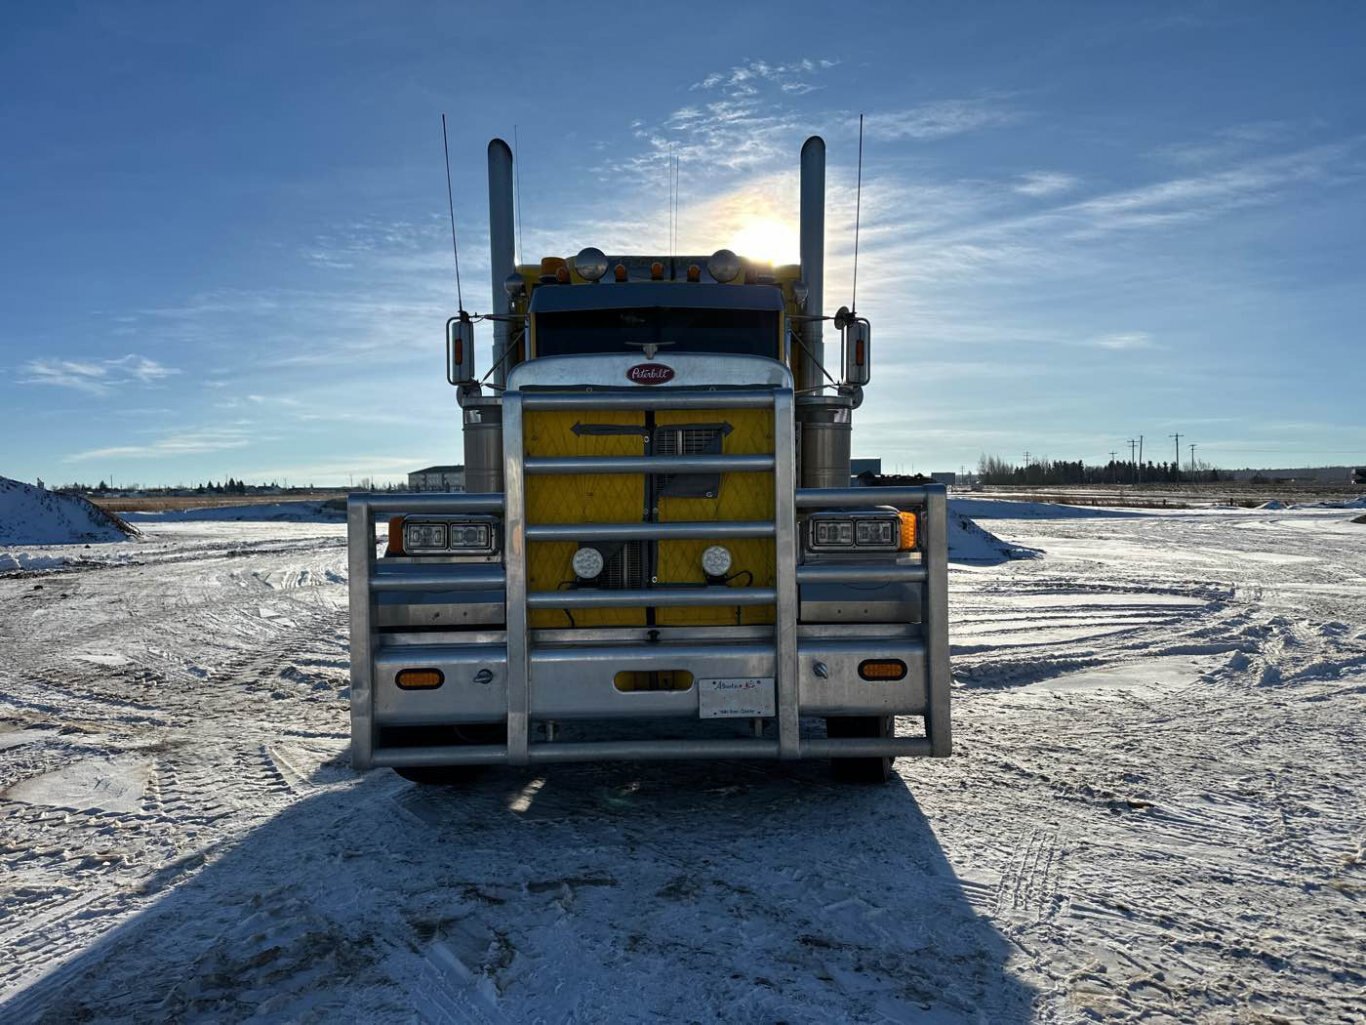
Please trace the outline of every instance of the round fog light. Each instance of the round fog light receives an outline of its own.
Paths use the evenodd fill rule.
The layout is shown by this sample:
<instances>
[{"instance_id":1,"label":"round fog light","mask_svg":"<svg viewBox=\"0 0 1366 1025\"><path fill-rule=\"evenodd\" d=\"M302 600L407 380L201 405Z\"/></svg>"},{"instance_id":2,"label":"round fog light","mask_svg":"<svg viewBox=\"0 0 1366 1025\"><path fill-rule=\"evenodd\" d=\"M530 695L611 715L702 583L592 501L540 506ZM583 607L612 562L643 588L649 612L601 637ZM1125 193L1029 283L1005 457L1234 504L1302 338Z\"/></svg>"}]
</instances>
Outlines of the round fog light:
<instances>
[{"instance_id":1,"label":"round fog light","mask_svg":"<svg viewBox=\"0 0 1366 1025\"><path fill-rule=\"evenodd\" d=\"M719 545L711 545L704 550L701 557L701 562L704 573L710 577L724 577L729 571L732 564L732 555L726 547Z\"/></svg>"},{"instance_id":2,"label":"round fog light","mask_svg":"<svg viewBox=\"0 0 1366 1025\"><path fill-rule=\"evenodd\" d=\"M583 579L595 579L602 571L605 564L602 553L596 548L584 546L578 549L572 559L572 568L578 578Z\"/></svg>"}]
</instances>

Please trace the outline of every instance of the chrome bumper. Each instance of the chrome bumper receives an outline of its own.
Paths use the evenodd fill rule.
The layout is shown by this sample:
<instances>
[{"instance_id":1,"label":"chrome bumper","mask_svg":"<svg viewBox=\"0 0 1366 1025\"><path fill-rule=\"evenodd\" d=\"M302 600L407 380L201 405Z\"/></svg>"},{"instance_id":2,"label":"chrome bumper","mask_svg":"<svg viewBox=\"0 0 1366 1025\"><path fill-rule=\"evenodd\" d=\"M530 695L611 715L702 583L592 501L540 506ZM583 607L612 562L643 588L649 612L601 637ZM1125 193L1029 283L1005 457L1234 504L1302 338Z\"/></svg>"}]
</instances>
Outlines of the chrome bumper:
<instances>
[{"instance_id":1,"label":"chrome bumper","mask_svg":"<svg viewBox=\"0 0 1366 1025\"><path fill-rule=\"evenodd\" d=\"M532 763L607 759L770 758L949 755L951 747L947 626L946 500L943 485L894 488L797 489L793 478L796 445L790 388L699 392L634 390L627 395L506 391L503 398L505 492L497 494L353 495L349 502L352 758L354 767ZM777 554L776 586L527 592L526 542L589 534L597 539L772 536ZM528 525L525 520L525 475L571 473L710 472L773 472L776 512L772 522ZM774 456L621 458L528 459L523 456L523 410L542 408L600 409L616 400L633 408L772 407L775 426ZM773 678L775 702L768 735L730 738L533 741L533 723L574 720L698 718L701 706L697 685L678 691L618 691L613 681L622 670L685 670L697 678ZM798 565L797 510L875 505L924 510L924 541L918 563ZM504 565L381 563L376 558L376 518L416 513L496 513L504 519ZM773 626L577 632L529 630L529 609L684 604L776 606ZM840 585L907 585L920 591L919 615L895 623L814 626L801 624L803 586L815 594ZM798 728L801 716L885 716L923 717L925 735L876 739L805 737ZM384 737L395 729L479 722L507 723L506 745L388 746ZM439 668L446 681L435 690L401 691L394 676L408 667ZM899 681L862 680L857 664L872 657L904 660L908 673ZM501 600L503 630L481 629Z\"/></svg>"}]
</instances>

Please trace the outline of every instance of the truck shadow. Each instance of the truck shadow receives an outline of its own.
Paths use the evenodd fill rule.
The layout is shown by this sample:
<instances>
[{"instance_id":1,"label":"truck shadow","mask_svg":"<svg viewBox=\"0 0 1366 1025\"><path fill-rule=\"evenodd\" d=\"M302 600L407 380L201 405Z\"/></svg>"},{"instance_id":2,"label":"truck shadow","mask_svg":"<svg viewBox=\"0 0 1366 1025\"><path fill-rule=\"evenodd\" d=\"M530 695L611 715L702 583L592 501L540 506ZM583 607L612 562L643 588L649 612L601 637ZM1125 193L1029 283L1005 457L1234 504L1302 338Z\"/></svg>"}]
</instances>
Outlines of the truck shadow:
<instances>
[{"instance_id":1,"label":"truck shadow","mask_svg":"<svg viewBox=\"0 0 1366 1025\"><path fill-rule=\"evenodd\" d=\"M991 889L961 882L905 782L872 788L836 788L823 765L710 764L558 766L531 774L500 769L465 789L416 787L382 770L310 795L247 834L96 944L0 1006L4 1022L135 1021L639 1021L1027 1023L1035 993L1009 971L1007 942L984 915ZM933 771L901 761L902 772Z\"/></svg>"}]
</instances>

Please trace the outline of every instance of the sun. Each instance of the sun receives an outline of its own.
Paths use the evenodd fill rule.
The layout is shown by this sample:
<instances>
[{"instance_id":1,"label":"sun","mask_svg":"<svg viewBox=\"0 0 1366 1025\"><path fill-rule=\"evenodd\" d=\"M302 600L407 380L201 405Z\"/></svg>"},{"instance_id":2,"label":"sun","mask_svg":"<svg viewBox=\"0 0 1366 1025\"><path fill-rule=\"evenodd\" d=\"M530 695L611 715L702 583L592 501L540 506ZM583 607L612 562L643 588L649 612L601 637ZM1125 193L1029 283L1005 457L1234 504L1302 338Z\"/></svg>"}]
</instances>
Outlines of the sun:
<instances>
[{"instance_id":1,"label":"sun","mask_svg":"<svg viewBox=\"0 0 1366 1025\"><path fill-rule=\"evenodd\" d=\"M799 233L795 224L774 217L758 216L748 216L733 235L729 247L741 257L754 261L771 263L775 265L799 262Z\"/></svg>"}]
</instances>

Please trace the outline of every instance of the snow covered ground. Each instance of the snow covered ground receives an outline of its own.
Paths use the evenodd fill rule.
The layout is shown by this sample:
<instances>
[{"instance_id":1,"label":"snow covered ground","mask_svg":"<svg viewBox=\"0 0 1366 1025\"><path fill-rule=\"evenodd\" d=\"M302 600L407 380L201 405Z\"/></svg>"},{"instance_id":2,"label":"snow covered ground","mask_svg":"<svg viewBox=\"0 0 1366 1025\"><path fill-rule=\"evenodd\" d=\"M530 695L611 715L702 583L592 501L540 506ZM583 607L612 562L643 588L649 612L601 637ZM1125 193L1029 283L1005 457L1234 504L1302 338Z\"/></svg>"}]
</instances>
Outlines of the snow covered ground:
<instances>
[{"instance_id":1,"label":"snow covered ground","mask_svg":"<svg viewBox=\"0 0 1366 1025\"><path fill-rule=\"evenodd\" d=\"M994 533L1043 557L952 566L956 753L951 761L898 761L900 781L878 789L835 788L822 765L605 765L494 772L467 790L422 789L381 770L356 778L347 765L344 527L327 523L167 521L72 568L0 579L0 1021L710 1022L1339 1022L1362 1021L1366 685L1366 529L1343 510L1238 510L1099 516L1004 505L982 511Z\"/></svg>"}]
</instances>

